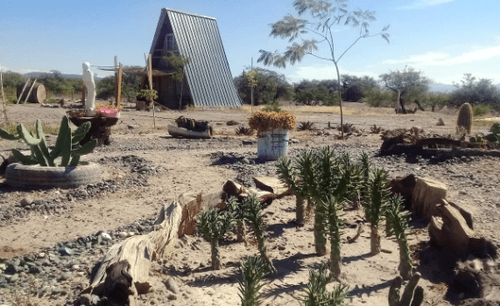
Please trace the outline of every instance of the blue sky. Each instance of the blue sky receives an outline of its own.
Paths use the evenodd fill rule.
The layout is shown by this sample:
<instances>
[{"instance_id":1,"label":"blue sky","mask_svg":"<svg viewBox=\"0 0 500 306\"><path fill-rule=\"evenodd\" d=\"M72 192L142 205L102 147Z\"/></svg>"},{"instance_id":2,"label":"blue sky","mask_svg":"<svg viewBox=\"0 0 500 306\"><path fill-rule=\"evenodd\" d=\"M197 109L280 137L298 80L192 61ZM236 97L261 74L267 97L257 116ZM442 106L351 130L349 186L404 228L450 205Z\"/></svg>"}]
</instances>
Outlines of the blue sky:
<instances>
[{"instance_id":1,"label":"blue sky","mask_svg":"<svg viewBox=\"0 0 500 306\"><path fill-rule=\"evenodd\" d=\"M9 70L21 72L58 70L64 73L81 74L81 65L84 60L96 65L112 65L115 54L124 65L144 65L144 54L149 51L160 13L161 8L166 7L192 13L216 17L233 76L237 75L250 66L252 56L256 67L260 49L272 51L286 49L287 41L269 37L270 29L269 24L279 20L288 13L297 16L292 6L293 0L267 0L239 1L235 0L131 1L63 1L18 0L14 1L0 1L0 68L4 71ZM350 9L367 9L376 11L377 20L369 28L373 34L389 23L390 45L379 37L361 40L341 59L340 68L342 74L367 75L377 78L380 74L410 66L422 72L437 83L449 84L460 81L465 73L470 73L478 78L492 79L495 84L500 83L500 0L402 0L396 1L354 0L349 2ZM335 68L331 63L307 56L302 62L277 71L285 75L289 81L296 82L302 79L336 79ZM334 33L337 44L337 52L343 52L356 37L357 31L349 27L339 26ZM321 44L318 55L327 55L328 47ZM103 77L104 72L96 70Z\"/></svg>"}]
</instances>

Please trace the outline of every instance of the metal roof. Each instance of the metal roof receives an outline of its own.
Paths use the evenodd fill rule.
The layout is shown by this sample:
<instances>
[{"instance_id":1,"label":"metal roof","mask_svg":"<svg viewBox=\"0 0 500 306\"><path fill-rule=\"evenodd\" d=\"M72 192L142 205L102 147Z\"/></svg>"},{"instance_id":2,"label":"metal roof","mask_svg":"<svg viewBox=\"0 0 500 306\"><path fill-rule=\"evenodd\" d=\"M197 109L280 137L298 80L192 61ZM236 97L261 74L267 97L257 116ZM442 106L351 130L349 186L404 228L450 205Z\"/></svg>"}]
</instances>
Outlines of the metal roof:
<instances>
[{"instance_id":1,"label":"metal roof","mask_svg":"<svg viewBox=\"0 0 500 306\"><path fill-rule=\"evenodd\" d=\"M185 76L190 88L193 102L196 106L240 107L242 103L240 98L234 85L233 79L224 49L216 20L215 18L181 12L173 9L164 8L161 13L150 53L154 52L163 27L170 27L173 33L177 43L179 54L188 58L189 62L185 67Z\"/></svg>"}]
</instances>

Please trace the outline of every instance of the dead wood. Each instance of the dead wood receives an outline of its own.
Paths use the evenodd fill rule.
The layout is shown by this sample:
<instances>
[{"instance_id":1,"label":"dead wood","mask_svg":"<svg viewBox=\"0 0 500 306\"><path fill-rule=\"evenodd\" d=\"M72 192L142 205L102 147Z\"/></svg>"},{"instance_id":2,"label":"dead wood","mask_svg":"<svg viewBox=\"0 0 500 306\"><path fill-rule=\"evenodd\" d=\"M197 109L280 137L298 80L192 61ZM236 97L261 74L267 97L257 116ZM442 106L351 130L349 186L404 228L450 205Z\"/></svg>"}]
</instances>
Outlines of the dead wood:
<instances>
[{"instance_id":1,"label":"dead wood","mask_svg":"<svg viewBox=\"0 0 500 306\"><path fill-rule=\"evenodd\" d=\"M147 293L152 286L153 282L149 275L151 263L158 258L163 258L170 254L178 239L179 226L181 222L182 206L176 202L162 208L155 224L155 231L145 235L134 236L112 246L108 252L98 264L99 268L91 280L89 287L83 290L81 294L101 293L101 290L104 286L104 294L109 298L114 300L120 305L134 305L134 296ZM129 300L129 294L133 296Z\"/></svg>"},{"instance_id":2,"label":"dead wood","mask_svg":"<svg viewBox=\"0 0 500 306\"><path fill-rule=\"evenodd\" d=\"M173 126L174 125L168 125L168 133L174 137L179 137L197 139L207 139L212 137L213 133L212 128L210 128L204 131L200 131L202 132L190 130L186 128Z\"/></svg>"}]
</instances>

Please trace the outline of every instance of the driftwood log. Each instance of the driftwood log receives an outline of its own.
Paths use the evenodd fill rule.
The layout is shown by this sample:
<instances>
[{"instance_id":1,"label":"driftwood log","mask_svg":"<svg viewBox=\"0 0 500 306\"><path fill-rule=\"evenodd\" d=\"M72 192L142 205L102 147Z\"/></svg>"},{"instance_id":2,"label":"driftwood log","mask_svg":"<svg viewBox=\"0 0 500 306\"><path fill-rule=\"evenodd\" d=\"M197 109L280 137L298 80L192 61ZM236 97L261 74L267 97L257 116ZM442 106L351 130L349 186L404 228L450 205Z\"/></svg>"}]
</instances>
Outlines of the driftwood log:
<instances>
[{"instance_id":1,"label":"driftwood log","mask_svg":"<svg viewBox=\"0 0 500 306\"><path fill-rule=\"evenodd\" d=\"M212 134L212 129L208 129L204 131L200 132L191 130L181 127L177 127L172 125L168 125L168 133L174 137L192 138L195 139L207 139L212 137L213 133Z\"/></svg>"},{"instance_id":2,"label":"driftwood log","mask_svg":"<svg viewBox=\"0 0 500 306\"><path fill-rule=\"evenodd\" d=\"M81 294L102 294L108 297L110 302L120 305L134 305L134 296L147 293L152 286L149 274L152 261L164 257L171 252L177 242L182 213L182 206L178 203L173 203L162 208L155 224L155 231L148 234L131 237L113 246L99 263L99 268L91 280L89 287L83 290Z\"/></svg>"}]
</instances>

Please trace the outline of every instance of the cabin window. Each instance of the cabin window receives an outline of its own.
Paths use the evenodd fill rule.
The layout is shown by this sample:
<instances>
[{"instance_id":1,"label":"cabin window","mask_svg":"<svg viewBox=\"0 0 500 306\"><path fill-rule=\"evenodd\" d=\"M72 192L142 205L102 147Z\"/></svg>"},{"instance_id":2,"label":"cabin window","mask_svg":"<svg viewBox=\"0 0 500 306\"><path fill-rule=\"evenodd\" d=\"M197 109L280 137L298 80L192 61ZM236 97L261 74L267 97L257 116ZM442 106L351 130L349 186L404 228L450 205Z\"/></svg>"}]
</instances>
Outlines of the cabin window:
<instances>
[{"instance_id":1,"label":"cabin window","mask_svg":"<svg viewBox=\"0 0 500 306\"><path fill-rule=\"evenodd\" d=\"M165 38L165 49L170 50L176 50L177 48L177 46L175 38L173 34L167 34Z\"/></svg>"}]
</instances>

